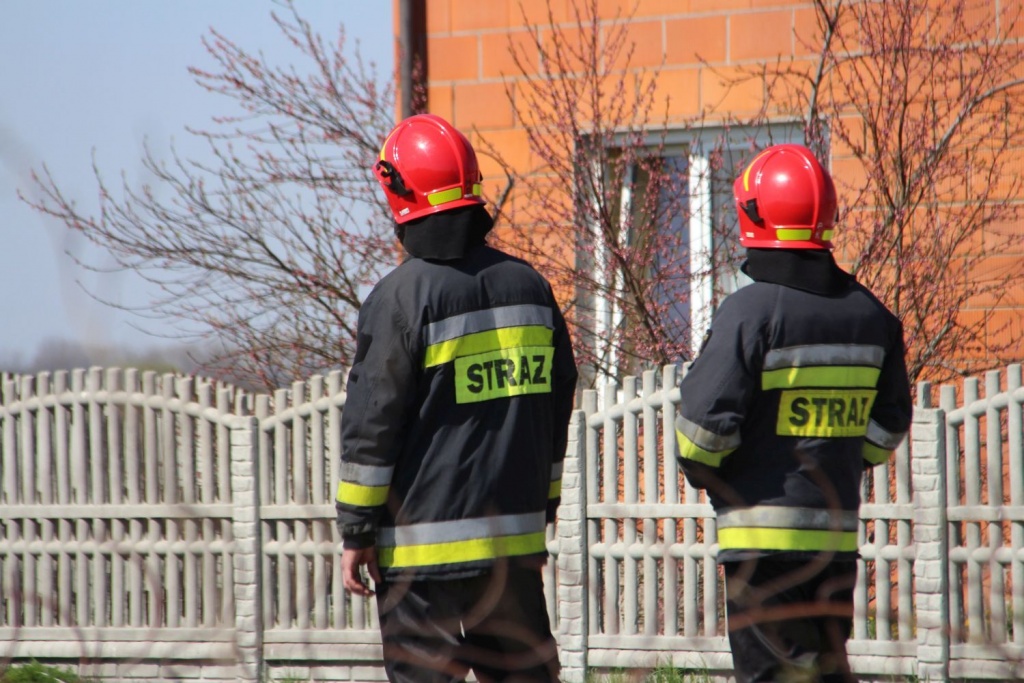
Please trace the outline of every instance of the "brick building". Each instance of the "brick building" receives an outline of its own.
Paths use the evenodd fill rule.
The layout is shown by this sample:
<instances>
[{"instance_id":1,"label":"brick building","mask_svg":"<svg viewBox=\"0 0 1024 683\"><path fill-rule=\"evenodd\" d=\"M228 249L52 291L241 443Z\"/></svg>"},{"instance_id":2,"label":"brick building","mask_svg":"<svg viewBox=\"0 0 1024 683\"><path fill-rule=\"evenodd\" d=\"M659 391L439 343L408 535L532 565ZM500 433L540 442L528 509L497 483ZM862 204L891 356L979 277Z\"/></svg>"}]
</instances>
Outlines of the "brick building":
<instances>
[{"instance_id":1,"label":"brick building","mask_svg":"<svg viewBox=\"0 0 1024 683\"><path fill-rule=\"evenodd\" d=\"M504 225L527 233L536 224L525 182L546 175L554 193L562 180L537 148L537 131L574 115L586 125L606 103L620 118L606 123L618 129L650 126L649 151L676 165L689 192L685 225L667 220L661 230L685 230L690 250L731 240L729 182L758 148L774 142L802 142L818 149L838 181L842 214L837 233L837 258L854 270L881 235L900 233L902 246L943 241L944 253L925 251L897 277L890 256L857 273L906 321L909 345L924 350L951 322L970 329L937 358L922 361L918 378L949 379L952 374L1002 366L1024 356L1024 237L1017 204L1024 167L1024 107L1016 62L1024 24L1018 17L1024 3L993 0L901 0L891 3L843 3L844 12L831 27L823 10L803 0L394 0L398 57L401 100L399 116L425 110L447 118L469 135L480 153L487 197L500 206ZM723 268L690 284L686 306L672 315L687 317L688 345L695 346L718 298L741 284L734 252ZM579 111L558 113L556 100L536 99L538 81L580 83L586 69L598 69L605 99L579 103ZM902 159L904 152L928 148L966 107L970 113L942 153ZM913 321L924 288L944 284L929 295L946 299L926 323ZM611 310L591 331L593 345L629 320ZM927 48L921 61L897 64L901 41ZM817 82L819 116L808 115L810 85L822 65L826 75ZM559 41L569 51L553 69L553 46ZM592 39L597 40L593 64L583 55ZM890 207L881 204L900 191L907 195ZM644 113L626 121L621 115L631 107ZM901 277L912 283L907 291L892 287ZM562 283L560 294L570 299L573 283ZM944 52L936 46L953 42L962 49ZM932 166L923 182L912 170ZM703 213L694 208L699 198L711 208ZM873 238L871 228L891 218ZM888 184L908 182L896 193ZM562 202L568 213L578 199ZM903 88L905 102L891 95ZM615 144L612 133L601 144ZM623 194L614 206L632 199ZM964 63L985 65L965 70Z\"/></svg>"}]
</instances>

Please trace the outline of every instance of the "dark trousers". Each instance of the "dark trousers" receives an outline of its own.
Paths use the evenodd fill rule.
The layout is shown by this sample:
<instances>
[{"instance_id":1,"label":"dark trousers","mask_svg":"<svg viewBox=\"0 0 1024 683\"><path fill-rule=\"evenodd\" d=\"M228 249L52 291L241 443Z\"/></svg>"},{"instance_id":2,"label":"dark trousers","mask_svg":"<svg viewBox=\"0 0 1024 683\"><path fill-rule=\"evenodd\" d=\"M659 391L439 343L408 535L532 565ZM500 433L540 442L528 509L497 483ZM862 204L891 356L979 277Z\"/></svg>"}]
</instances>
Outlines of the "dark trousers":
<instances>
[{"instance_id":1,"label":"dark trousers","mask_svg":"<svg viewBox=\"0 0 1024 683\"><path fill-rule=\"evenodd\" d=\"M559 666L555 641L551 633L540 570L503 566L489 574L465 579L405 581L386 580L376 588L386 674L392 683L452 683L463 680L471 668L481 683L496 681L549 683L558 680Z\"/></svg>"},{"instance_id":2,"label":"dark trousers","mask_svg":"<svg viewBox=\"0 0 1024 683\"><path fill-rule=\"evenodd\" d=\"M853 590L856 579L856 562L852 560L830 560L826 558L793 561L764 557L750 560L722 563L725 571L729 637L737 683L770 682L795 682L848 683L856 680L850 671L846 650L853 623Z\"/></svg>"}]
</instances>

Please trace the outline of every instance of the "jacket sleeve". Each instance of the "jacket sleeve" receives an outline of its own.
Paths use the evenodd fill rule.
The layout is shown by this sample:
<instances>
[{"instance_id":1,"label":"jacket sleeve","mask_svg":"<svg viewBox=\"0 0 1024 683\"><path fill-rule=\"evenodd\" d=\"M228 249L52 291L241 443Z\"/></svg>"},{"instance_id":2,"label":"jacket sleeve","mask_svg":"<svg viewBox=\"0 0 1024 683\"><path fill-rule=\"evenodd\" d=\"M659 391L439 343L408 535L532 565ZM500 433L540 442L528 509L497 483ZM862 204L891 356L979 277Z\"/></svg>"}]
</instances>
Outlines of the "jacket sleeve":
<instances>
[{"instance_id":1,"label":"jacket sleeve","mask_svg":"<svg viewBox=\"0 0 1024 683\"><path fill-rule=\"evenodd\" d=\"M675 422L680 467L690 484L699 488L707 488L717 481L717 473L724 459L739 447L741 442L741 427L748 413L759 375L759 369L752 367L752 359L759 357L754 348L760 337L732 302L726 299L714 316L711 329L698 356L682 379L680 386L681 400Z\"/></svg>"},{"instance_id":2,"label":"jacket sleeve","mask_svg":"<svg viewBox=\"0 0 1024 683\"><path fill-rule=\"evenodd\" d=\"M546 515L547 523L553 523L556 519L557 509L560 503L563 464L567 445L569 424L575 403L576 389L578 374L570 335L566 324L557 304L553 300L554 338L554 359L553 400L555 412L552 468Z\"/></svg>"},{"instance_id":3,"label":"jacket sleeve","mask_svg":"<svg viewBox=\"0 0 1024 683\"><path fill-rule=\"evenodd\" d=\"M885 463L907 435L912 417L912 401L910 385L906 365L902 326L897 321L894 344L884 359L877 386L877 394L871 412L863 448L863 457L867 466L875 466Z\"/></svg>"},{"instance_id":4,"label":"jacket sleeve","mask_svg":"<svg viewBox=\"0 0 1024 683\"><path fill-rule=\"evenodd\" d=\"M342 442L341 473L336 502L338 528L346 548L361 548L375 544L377 522L387 501L395 463L401 450L409 413L412 408L418 371L414 356L412 336L396 307L373 291L360 310L357 327L356 356L348 378L346 402L343 410L341 429Z\"/></svg>"}]
</instances>

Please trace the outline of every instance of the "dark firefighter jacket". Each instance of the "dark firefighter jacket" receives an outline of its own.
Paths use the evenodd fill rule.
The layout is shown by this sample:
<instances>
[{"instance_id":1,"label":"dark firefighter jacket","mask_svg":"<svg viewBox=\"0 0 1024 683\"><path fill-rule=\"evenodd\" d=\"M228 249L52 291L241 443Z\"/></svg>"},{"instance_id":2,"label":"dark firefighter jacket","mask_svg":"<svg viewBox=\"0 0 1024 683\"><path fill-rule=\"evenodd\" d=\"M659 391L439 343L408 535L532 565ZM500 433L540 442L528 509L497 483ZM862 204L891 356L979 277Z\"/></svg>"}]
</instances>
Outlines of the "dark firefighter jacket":
<instances>
[{"instance_id":1,"label":"dark firefighter jacket","mask_svg":"<svg viewBox=\"0 0 1024 683\"><path fill-rule=\"evenodd\" d=\"M561 473L577 374L566 325L547 281L526 263L482 244L469 249L464 257L446 261L411 258L379 282L360 309L355 360L350 373L342 421L342 468L337 500L338 526L347 547L377 546L379 564L384 575L420 578L456 578L487 572L499 558L546 556L545 526L553 518L560 499Z\"/></svg>"},{"instance_id":2,"label":"dark firefighter jacket","mask_svg":"<svg viewBox=\"0 0 1024 683\"><path fill-rule=\"evenodd\" d=\"M861 480L864 468L884 463L907 434L911 418L911 399L900 320L850 275L837 267L829 251L750 249L743 269L755 282L729 295L716 312L703 349L681 382L681 402L676 423L680 464L690 483L707 489L716 512L720 562L780 553L796 557L826 552L855 557Z\"/></svg>"}]
</instances>

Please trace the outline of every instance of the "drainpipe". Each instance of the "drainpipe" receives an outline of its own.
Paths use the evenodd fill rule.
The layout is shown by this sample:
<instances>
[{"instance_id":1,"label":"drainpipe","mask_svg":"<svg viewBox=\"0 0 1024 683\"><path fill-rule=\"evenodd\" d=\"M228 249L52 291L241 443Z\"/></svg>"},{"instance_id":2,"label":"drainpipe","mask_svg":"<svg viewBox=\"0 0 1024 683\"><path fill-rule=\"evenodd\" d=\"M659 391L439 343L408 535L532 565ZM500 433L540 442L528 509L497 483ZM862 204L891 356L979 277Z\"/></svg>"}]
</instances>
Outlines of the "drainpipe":
<instances>
[{"instance_id":1,"label":"drainpipe","mask_svg":"<svg viewBox=\"0 0 1024 683\"><path fill-rule=\"evenodd\" d=\"M427 68L426 53L426 38L425 15L426 0L399 0L397 4L399 13L399 85L401 93L400 112L401 120L423 110L423 102L417 102L416 92L426 81Z\"/></svg>"}]
</instances>

